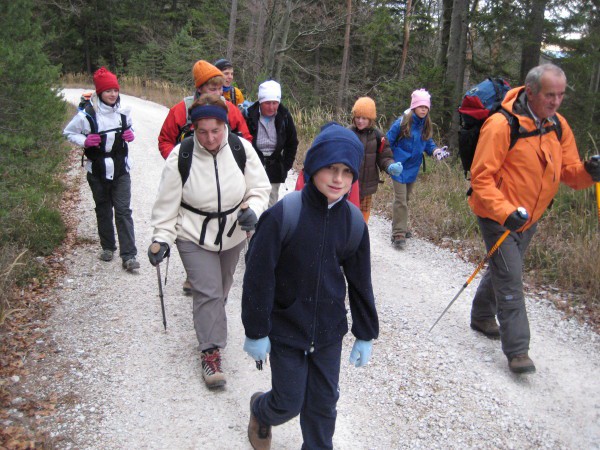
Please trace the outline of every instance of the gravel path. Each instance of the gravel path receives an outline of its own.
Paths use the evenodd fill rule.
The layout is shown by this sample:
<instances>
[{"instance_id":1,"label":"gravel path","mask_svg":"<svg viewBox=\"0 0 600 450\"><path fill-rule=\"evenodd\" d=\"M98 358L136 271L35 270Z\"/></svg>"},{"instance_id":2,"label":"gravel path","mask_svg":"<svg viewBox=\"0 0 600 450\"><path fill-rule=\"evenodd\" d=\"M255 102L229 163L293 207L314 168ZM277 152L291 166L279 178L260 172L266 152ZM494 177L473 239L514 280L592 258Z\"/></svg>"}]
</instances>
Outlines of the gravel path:
<instances>
[{"instance_id":1,"label":"gravel path","mask_svg":"<svg viewBox=\"0 0 600 450\"><path fill-rule=\"evenodd\" d=\"M410 239L406 251L398 252L389 245L390 222L373 216L370 223L374 287L382 329L369 366L358 369L346 363L352 341L348 335L344 346L337 428L334 440L335 449L474 448L600 448L600 338L587 327L563 318L540 293L527 298L532 334L531 355L538 369L535 375L515 376L509 372L498 341L487 340L469 329L469 308L479 277L466 290L431 334L430 327L475 268L453 254L418 239ZM38 345L48 357L29 366L30 375L20 381L41 396L55 395L58 401L56 415L39 418L43 427L53 434L56 448L99 449L250 449L246 435L249 397L254 391L270 387L270 370L258 372L253 362L242 350L244 336L240 316L241 279L245 265L240 261L227 307L229 316L229 345L224 352L224 369L229 381L223 392L209 392L202 381L191 315L191 300L180 293L185 272L177 254L171 258L165 296L168 332L163 331L155 270L144 257L150 238L150 215L163 164L157 148L157 135L168 109L144 100L123 96L123 104L132 107L136 139L130 147L134 158L132 201L141 269L134 275L124 272L118 259L110 263L99 262L93 202L80 167L71 173L82 180L80 237L94 243L78 247L67 259L68 274L49 299L57 305ZM273 430L273 449L298 449L302 441L297 419ZM76 103L82 90L66 89L65 98Z\"/></svg>"}]
</instances>

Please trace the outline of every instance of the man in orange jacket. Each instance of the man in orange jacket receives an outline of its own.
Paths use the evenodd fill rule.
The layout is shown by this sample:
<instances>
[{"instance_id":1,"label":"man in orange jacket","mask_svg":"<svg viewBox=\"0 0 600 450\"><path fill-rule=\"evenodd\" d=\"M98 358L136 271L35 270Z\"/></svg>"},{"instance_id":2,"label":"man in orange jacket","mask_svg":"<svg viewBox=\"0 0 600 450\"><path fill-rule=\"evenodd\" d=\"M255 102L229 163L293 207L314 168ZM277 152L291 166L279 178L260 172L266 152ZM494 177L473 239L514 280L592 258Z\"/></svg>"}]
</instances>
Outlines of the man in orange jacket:
<instances>
[{"instance_id":1,"label":"man in orange jacket","mask_svg":"<svg viewBox=\"0 0 600 450\"><path fill-rule=\"evenodd\" d=\"M488 252L508 228L511 232L491 259L474 297L471 313L471 328L491 338L500 337L510 370L515 373L535 372L535 366L529 355L530 330L524 299L522 273L524 254L536 230L538 220L550 204L562 182L574 189L585 189L600 179L600 162L592 160L583 163L580 159L572 130L564 117L556 113L564 97L567 79L561 68L551 64L534 67L527 75L524 86L509 90L501 105L509 114L493 114L483 125L471 169L471 194L468 201L473 212L477 215L480 229ZM513 129L519 130L519 137L515 142ZM519 207L524 207L528 214L520 214ZM517 127L511 126L510 121L518 120ZM500 325L496 325L496 314Z\"/></svg>"},{"instance_id":2,"label":"man in orange jacket","mask_svg":"<svg viewBox=\"0 0 600 450\"><path fill-rule=\"evenodd\" d=\"M159 150L162 156L166 159L172 150L181 140L183 135L191 134L191 124L188 118L188 109L192 104L194 99L203 93L214 93L223 96L224 75L218 68L204 60L199 60L194 65L192 71L196 90L194 95L186 98L171 108L162 126L158 139ZM228 124L231 131L241 136L252 143L252 136L249 131L245 120L238 108L227 100L228 112Z\"/></svg>"}]
</instances>

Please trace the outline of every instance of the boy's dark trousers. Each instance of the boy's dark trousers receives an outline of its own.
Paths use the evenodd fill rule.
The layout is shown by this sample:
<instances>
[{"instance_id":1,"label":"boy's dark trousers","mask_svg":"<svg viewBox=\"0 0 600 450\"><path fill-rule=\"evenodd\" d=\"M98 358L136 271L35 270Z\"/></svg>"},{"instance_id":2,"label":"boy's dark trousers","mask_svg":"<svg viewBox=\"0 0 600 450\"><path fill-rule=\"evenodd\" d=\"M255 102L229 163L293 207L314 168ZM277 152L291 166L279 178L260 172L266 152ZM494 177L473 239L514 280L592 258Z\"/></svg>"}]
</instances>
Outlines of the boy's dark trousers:
<instances>
[{"instance_id":1,"label":"boy's dark trousers","mask_svg":"<svg viewBox=\"0 0 600 450\"><path fill-rule=\"evenodd\" d=\"M88 172L87 178L96 206L95 210L101 247L106 250L116 251L116 246L113 219L113 208L119 243L120 257L125 261L137 255L137 250L135 245L134 226L130 207L131 195L131 185L130 174L126 173L111 181L107 181Z\"/></svg>"},{"instance_id":2,"label":"boy's dark trousers","mask_svg":"<svg viewBox=\"0 0 600 450\"><path fill-rule=\"evenodd\" d=\"M261 423L274 426L285 423L299 414L303 438L302 449L333 449L332 441L337 413L336 406L339 396L339 378L342 341L340 340L307 354L304 350L291 348L271 341L270 361L272 376L272 390L262 396L254 403L253 412Z\"/></svg>"}]
</instances>

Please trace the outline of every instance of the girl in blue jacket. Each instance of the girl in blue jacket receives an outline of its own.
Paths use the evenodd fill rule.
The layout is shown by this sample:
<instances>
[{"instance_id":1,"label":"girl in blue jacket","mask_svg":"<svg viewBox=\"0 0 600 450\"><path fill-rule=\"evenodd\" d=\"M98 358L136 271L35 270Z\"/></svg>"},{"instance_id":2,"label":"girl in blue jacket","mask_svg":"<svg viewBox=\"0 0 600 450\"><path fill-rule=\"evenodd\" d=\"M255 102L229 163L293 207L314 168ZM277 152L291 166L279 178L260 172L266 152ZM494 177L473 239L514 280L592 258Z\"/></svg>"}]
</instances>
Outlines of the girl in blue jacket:
<instances>
[{"instance_id":1,"label":"girl in blue jacket","mask_svg":"<svg viewBox=\"0 0 600 450\"><path fill-rule=\"evenodd\" d=\"M406 238L410 237L408 230L408 202L413 190L423 157L423 152L440 160L450 156L446 146L438 148L432 137L433 133L431 120L429 115L431 95L424 89L419 89L412 92L410 109L394 122L387 134L387 138L391 146L395 161L402 163L403 169L401 175L392 175L394 190L392 229L392 244L399 249L403 249L406 243Z\"/></svg>"}]
</instances>

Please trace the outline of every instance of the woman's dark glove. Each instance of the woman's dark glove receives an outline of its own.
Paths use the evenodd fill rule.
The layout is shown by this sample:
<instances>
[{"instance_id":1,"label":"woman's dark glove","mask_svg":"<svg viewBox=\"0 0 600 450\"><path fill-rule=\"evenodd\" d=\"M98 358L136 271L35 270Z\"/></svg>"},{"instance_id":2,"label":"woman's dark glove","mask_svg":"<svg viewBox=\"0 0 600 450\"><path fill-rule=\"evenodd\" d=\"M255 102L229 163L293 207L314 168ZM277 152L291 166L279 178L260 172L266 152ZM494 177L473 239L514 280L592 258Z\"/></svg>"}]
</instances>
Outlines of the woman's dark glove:
<instances>
[{"instance_id":1,"label":"woman's dark glove","mask_svg":"<svg viewBox=\"0 0 600 450\"><path fill-rule=\"evenodd\" d=\"M156 266L162 262L165 258L170 256L170 248L167 243L154 241L148 248L148 257L150 262L152 266Z\"/></svg>"}]
</instances>

